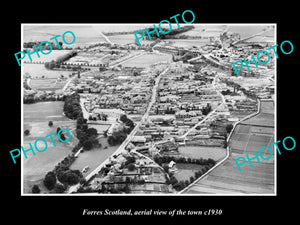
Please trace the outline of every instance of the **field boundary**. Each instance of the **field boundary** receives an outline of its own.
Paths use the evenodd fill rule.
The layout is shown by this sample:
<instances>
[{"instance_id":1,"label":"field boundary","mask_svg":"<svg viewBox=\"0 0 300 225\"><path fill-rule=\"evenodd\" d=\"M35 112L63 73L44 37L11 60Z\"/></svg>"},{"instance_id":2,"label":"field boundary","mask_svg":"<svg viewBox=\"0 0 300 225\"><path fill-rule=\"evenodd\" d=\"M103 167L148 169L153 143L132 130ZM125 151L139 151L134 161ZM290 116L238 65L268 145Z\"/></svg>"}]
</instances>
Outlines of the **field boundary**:
<instances>
[{"instance_id":1,"label":"field boundary","mask_svg":"<svg viewBox=\"0 0 300 225\"><path fill-rule=\"evenodd\" d=\"M225 158L223 159L211 168L205 173L189 185L179 192L177 193L181 194L185 192L202 179L208 175L216 168L225 162L229 157L231 152L230 149L229 144L228 144ZM246 120L250 118L259 114L261 110L261 102L257 97L258 104L258 108L257 112L255 112L245 117L239 121L235 122L232 129L226 140L227 142L228 143L237 125Z\"/></svg>"}]
</instances>

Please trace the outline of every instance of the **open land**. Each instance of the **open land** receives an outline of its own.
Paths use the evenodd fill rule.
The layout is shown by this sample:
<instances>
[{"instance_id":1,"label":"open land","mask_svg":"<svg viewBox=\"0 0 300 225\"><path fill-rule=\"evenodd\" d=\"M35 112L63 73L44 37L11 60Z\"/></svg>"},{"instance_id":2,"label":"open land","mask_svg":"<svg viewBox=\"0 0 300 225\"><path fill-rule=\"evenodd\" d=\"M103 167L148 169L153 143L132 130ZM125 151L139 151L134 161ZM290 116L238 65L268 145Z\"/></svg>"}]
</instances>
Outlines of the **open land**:
<instances>
[{"instance_id":1,"label":"open land","mask_svg":"<svg viewBox=\"0 0 300 225\"><path fill-rule=\"evenodd\" d=\"M47 150L44 152L39 152L35 151L37 155L33 155L30 151L27 159L23 158L23 166L24 192L27 193L34 184L42 184L42 179L48 171L52 170L56 164L62 160L66 155L70 154L73 147L77 142L74 134L75 126L75 122L62 115L62 110L63 102L41 102L28 105L29 104L24 104L24 130L28 129L31 133L27 136L24 136L24 141L22 146L26 149L29 148L29 144L30 142L33 146L36 139L44 137L56 131L57 127L65 128L71 131L72 136L70 141L66 143L60 142L56 136L53 137L57 147L54 147L50 138L46 138L48 146ZM48 126L48 121L53 121L53 127ZM39 148L43 149L44 145Z\"/></svg>"},{"instance_id":2,"label":"open land","mask_svg":"<svg viewBox=\"0 0 300 225\"><path fill-rule=\"evenodd\" d=\"M230 156L225 162L214 170L208 175L186 190L186 193L191 194L203 194L232 193L241 194L245 193L262 194L270 194L274 193L274 158L267 161L262 160L261 164L256 161L252 160L253 166L252 168L249 163L245 163L241 168L241 171L239 171L234 160L235 159L248 153L250 158L254 156L253 151L257 151L264 146L270 146L270 143L274 142L274 121L272 116L268 114L274 114L272 102L261 102L261 110L259 114L247 120L243 121L243 123L238 125L234 131L230 144ZM256 118L261 118L265 121L262 125L260 124L261 120ZM265 127L264 124L268 124L268 127ZM263 157L268 158L267 154ZM273 150L273 156L274 154L274 148Z\"/></svg>"}]
</instances>

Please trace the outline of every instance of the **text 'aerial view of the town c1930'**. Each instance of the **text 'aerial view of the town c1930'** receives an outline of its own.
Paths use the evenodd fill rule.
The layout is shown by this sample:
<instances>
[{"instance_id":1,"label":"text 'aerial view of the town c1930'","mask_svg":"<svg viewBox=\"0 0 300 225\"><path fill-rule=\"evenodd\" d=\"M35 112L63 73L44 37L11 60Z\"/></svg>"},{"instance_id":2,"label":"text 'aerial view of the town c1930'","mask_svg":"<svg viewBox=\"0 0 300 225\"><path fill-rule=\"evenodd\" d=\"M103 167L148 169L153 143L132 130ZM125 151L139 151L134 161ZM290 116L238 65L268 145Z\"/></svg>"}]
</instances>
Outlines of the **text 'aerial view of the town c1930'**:
<instances>
[{"instance_id":1,"label":"text 'aerial view of the town c1930'","mask_svg":"<svg viewBox=\"0 0 300 225\"><path fill-rule=\"evenodd\" d=\"M153 24L21 24L22 51L35 52L34 45L38 47L42 41L51 42L52 50L50 54L31 54L32 61L26 56L21 63L22 83L22 146L28 150L38 138L45 138L48 148L45 152L29 151L21 159L21 195L213 195L276 195L276 157L259 163L252 159L252 166L247 162L238 169L235 159L248 154L250 158L256 157L253 152L275 141L275 99L276 57L270 53L271 60L265 65L251 63L239 70L237 75L232 65L234 61L246 59L251 62L251 56L276 44L276 24L184 24L165 35L160 32L159 38L154 31L150 36L146 35L137 42L133 32L153 28ZM64 36L66 43L61 38L66 31L70 31L77 37L73 44L68 44L75 38L69 33ZM69 130L71 137L68 142L63 142L68 135L62 128ZM266 60L266 55L261 54L260 61ZM46 43L42 50L48 49ZM56 40L51 38L60 35Z\"/></svg>"}]
</instances>

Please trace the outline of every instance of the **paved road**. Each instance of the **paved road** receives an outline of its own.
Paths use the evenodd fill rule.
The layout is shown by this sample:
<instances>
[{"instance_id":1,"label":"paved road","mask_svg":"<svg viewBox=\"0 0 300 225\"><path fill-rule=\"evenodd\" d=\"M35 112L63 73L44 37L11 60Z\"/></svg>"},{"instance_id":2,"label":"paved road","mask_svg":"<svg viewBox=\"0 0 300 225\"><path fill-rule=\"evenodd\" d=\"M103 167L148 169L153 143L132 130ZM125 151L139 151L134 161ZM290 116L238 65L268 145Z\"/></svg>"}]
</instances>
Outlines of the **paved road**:
<instances>
[{"instance_id":1,"label":"paved road","mask_svg":"<svg viewBox=\"0 0 300 225\"><path fill-rule=\"evenodd\" d=\"M168 71L169 67L167 67L163 72L158 75L158 76L155 80L155 85L153 86L151 99L148 105L148 107L146 111L141 120L141 121L145 121L148 118L150 110L152 106L155 102L156 100L157 90L158 84L160 80L162 75L166 73ZM112 155L116 155L123 151L125 148L130 142L138 130L141 123L142 122L137 122L135 127L127 137L125 140L119 147ZM98 173L104 165L105 165L109 162L109 158L108 158L95 169L84 178L87 180L88 180L94 175ZM72 186L69 188L68 193L76 192L80 186L79 184Z\"/></svg>"},{"instance_id":2,"label":"paved road","mask_svg":"<svg viewBox=\"0 0 300 225\"><path fill-rule=\"evenodd\" d=\"M99 33L108 43L113 44L115 44L113 42L109 40L109 38L100 31L98 31Z\"/></svg>"},{"instance_id":3,"label":"paved road","mask_svg":"<svg viewBox=\"0 0 300 225\"><path fill-rule=\"evenodd\" d=\"M225 103L225 99L224 97L216 87L215 84L218 77L218 75L216 75L212 83L213 88L215 89L217 93L221 96L222 100L222 103L215 109L208 114L200 121L188 130L185 134L181 136L181 138L185 138L188 134L198 126L203 123L213 115L219 108L223 107Z\"/></svg>"}]
</instances>

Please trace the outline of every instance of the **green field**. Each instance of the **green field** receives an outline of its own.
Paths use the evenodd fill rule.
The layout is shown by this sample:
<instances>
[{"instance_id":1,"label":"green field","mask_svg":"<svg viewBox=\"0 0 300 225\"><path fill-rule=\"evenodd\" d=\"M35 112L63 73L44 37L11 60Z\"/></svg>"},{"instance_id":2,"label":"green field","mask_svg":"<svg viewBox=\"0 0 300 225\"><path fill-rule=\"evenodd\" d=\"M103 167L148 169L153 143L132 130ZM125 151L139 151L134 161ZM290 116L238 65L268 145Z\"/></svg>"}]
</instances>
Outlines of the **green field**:
<instances>
[{"instance_id":1,"label":"green field","mask_svg":"<svg viewBox=\"0 0 300 225\"><path fill-rule=\"evenodd\" d=\"M252 168L247 160L245 164L241 165L241 171L239 171L235 161L239 157L245 157L247 153L250 158L254 157L254 150L259 154L260 148L270 145L274 141L274 111L273 104L269 102L261 102L261 112L257 115L244 121L243 124L238 124L235 129L229 144L230 148L230 157L221 165L214 170L207 176L188 189L185 193L196 194L220 194L224 193L253 194L274 194L275 189L274 184L275 175L274 156L275 152L273 147L273 157L268 160L261 159L259 164L256 159L251 161L253 165ZM267 158L271 155L266 149L263 153L263 157ZM273 116L266 116L266 109L269 114Z\"/></svg>"},{"instance_id":2,"label":"green field","mask_svg":"<svg viewBox=\"0 0 300 225\"><path fill-rule=\"evenodd\" d=\"M133 36L133 32L132 34L126 34L114 35L108 36L109 40L113 42L113 43L120 44L124 44L135 43L135 39L136 41L134 34Z\"/></svg>"},{"instance_id":3,"label":"green field","mask_svg":"<svg viewBox=\"0 0 300 225\"><path fill-rule=\"evenodd\" d=\"M176 169L177 167L178 171L176 171L174 175L175 177L178 181L182 181L189 180L190 177L195 175L195 172L200 171L204 166L196 164L176 163Z\"/></svg>"},{"instance_id":4,"label":"green field","mask_svg":"<svg viewBox=\"0 0 300 225\"><path fill-rule=\"evenodd\" d=\"M44 91L52 91L59 90L63 88L67 82L67 80L62 80L58 81L57 79L33 79L31 80L30 81L30 86L34 89Z\"/></svg>"},{"instance_id":5,"label":"green field","mask_svg":"<svg viewBox=\"0 0 300 225\"><path fill-rule=\"evenodd\" d=\"M192 48L193 46L200 47L210 43L210 40L208 39L167 39L167 41L171 41L171 44L172 42L174 46L188 48ZM183 35L185 34L184 32Z\"/></svg>"},{"instance_id":6,"label":"green field","mask_svg":"<svg viewBox=\"0 0 300 225\"><path fill-rule=\"evenodd\" d=\"M70 169L76 170L80 170L81 171L85 166L89 166L90 168L88 172L83 175L86 176L95 169L103 162L109 157L117 150L118 146L110 146L107 142L107 138L102 137L99 141L101 143L102 147L98 148L94 148L88 151L85 151L79 154L79 155L75 162L71 165ZM105 150L105 146L107 147Z\"/></svg>"},{"instance_id":7,"label":"green field","mask_svg":"<svg viewBox=\"0 0 300 225\"><path fill-rule=\"evenodd\" d=\"M24 193L31 193L31 187L35 184L41 184L41 180L43 179L47 172L52 171L55 165L56 165L67 155L72 153L72 149L78 142L74 135L75 125L76 125L74 121L54 121L53 127L49 127L47 121L42 122L36 122L24 123L24 129L30 129L30 135L24 137L24 141L22 145L25 149L29 149L29 143L31 143L33 147L35 142L38 138L44 138L47 142L48 148L43 152L39 152L34 148L35 156L31 151L27 153L27 159L22 155L23 165L23 180L24 178L23 189ZM54 147L50 137L46 138L44 137L56 131L57 127L63 128L67 128L71 133L71 140L65 143L59 142L57 135L54 135L53 138L56 145ZM42 150L45 146L41 140L38 144L38 148Z\"/></svg>"},{"instance_id":8,"label":"green field","mask_svg":"<svg viewBox=\"0 0 300 225\"><path fill-rule=\"evenodd\" d=\"M170 54L161 54L153 53L150 53L134 58L131 60L129 60L121 64L124 67L148 67L153 64L164 61L170 61L172 57Z\"/></svg>"},{"instance_id":9,"label":"green field","mask_svg":"<svg viewBox=\"0 0 300 225\"><path fill-rule=\"evenodd\" d=\"M217 161L223 159L226 155L226 150L225 148L215 147L196 146L195 146L179 146L179 153L183 156L194 158L200 158L207 159L209 158L213 159Z\"/></svg>"},{"instance_id":10,"label":"green field","mask_svg":"<svg viewBox=\"0 0 300 225\"><path fill-rule=\"evenodd\" d=\"M71 151L78 141L75 136L76 121L73 121L62 115L64 102L58 102L42 102L31 104L23 104L23 130L29 129L30 135L24 137L24 141L22 144L23 148L28 150L30 142L34 147L34 142L39 138L43 138L47 141L48 147L46 151L42 152L35 151L36 155L29 151L27 160L23 155L23 189L24 193L31 193L31 187L35 184L39 184L42 190L44 189L41 183L46 173L52 170L56 164L60 162L64 157L71 153ZM71 140L65 143L59 141L56 135L53 136L56 146L54 147L50 138L46 138L44 137L56 131L58 127L68 129L71 133ZM49 128L48 124L49 120L53 121L53 126ZM40 149L44 148L43 142L37 142L41 145Z\"/></svg>"},{"instance_id":11,"label":"green field","mask_svg":"<svg viewBox=\"0 0 300 225\"><path fill-rule=\"evenodd\" d=\"M73 48L78 46L82 47L87 46L94 43L100 42L104 42L105 40L100 34L94 26L82 24L76 25L49 25L45 26L45 25L41 26L31 25L24 25L24 31L23 40L26 42L35 40L42 41L47 41L51 38L57 35L61 35L67 31L71 31L75 34L76 38L75 42L71 45L63 45L63 47L71 47ZM65 37L67 42L71 42L73 39L71 35L67 34ZM57 40L62 41L61 36Z\"/></svg>"},{"instance_id":12,"label":"green field","mask_svg":"<svg viewBox=\"0 0 300 225\"><path fill-rule=\"evenodd\" d=\"M70 50L53 50L47 55L43 54L40 52L39 51L39 55L35 53L31 55L30 54L31 59L31 61L27 54L26 56L23 60L27 62L45 62L49 62L53 60L55 60L60 56L64 55L72 51ZM47 52L50 50L46 50L43 52Z\"/></svg>"},{"instance_id":13,"label":"green field","mask_svg":"<svg viewBox=\"0 0 300 225\"><path fill-rule=\"evenodd\" d=\"M56 78L61 76L62 74L64 77L68 77L70 73L71 75L72 73L72 71L65 71L51 70L47 70L44 65L45 64L29 64L25 63L22 65L23 69L23 74L28 73L34 78L42 78L43 75L45 79L46 78Z\"/></svg>"},{"instance_id":14,"label":"green field","mask_svg":"<svg viewBox=\"0 0 300 225\"><path fill-rule=\"evenodd\" d=\"M24 104L23 107L23 113L24 123L31 122L36 122L43 121L48 124L49 119L50 120L55 121L69 121L71 120L63 115L63 110L64 102L60 101L56 101L58 102L42 102L31 104Z\"/></svg>"}]
</instances>

